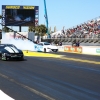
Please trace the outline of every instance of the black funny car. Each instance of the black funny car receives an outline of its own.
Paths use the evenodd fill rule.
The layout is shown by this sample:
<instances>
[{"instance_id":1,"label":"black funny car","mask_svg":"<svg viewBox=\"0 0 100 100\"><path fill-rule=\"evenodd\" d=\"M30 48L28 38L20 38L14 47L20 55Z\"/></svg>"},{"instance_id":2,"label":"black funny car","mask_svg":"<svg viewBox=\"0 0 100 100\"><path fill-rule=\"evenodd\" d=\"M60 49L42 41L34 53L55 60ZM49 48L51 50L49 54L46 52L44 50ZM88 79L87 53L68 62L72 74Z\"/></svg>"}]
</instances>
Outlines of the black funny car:
<instances>
[{"instance_id":1,"label":"black funny car","mask_svg":"<svg viewBox=\"0 0 100 100\"><path fill-rule=\"evenodd\" d=\"M12 59L19 60L23 60L24 59L24 55L22 51L23 50L18 49L15 45L11 44L0 44L0 59L3 60L12 60L10 59L14 60Z\"/></svg>"}]
</instances>

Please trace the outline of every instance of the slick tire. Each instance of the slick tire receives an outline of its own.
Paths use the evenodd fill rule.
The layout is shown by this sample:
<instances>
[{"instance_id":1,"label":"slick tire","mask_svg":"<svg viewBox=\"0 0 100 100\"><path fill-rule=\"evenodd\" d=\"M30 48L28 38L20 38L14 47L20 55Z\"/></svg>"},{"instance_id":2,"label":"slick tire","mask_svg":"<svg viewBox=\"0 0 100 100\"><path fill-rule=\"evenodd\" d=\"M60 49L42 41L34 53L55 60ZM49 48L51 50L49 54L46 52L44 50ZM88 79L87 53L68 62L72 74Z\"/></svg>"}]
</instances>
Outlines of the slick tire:
<instances>
[{"instance_id":1,"label":"slick tire","mask_svg":"<svg viewBox=\"0 0 100 100\"><path fill-rule=\"evenodd\" d=\"M46 53L46 48L44 48L44 53Z\"/></svg>"}]
</instances>

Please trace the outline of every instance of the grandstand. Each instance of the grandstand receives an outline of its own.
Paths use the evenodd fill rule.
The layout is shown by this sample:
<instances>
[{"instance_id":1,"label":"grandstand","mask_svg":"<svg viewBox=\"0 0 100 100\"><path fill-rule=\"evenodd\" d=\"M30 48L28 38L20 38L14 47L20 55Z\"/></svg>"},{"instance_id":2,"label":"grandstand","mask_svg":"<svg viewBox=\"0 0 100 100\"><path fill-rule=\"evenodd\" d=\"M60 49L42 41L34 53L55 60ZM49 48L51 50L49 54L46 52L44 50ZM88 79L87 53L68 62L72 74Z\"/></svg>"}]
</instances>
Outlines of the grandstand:
<instances>
[{"instance_id":1,"label":"grandstand","mask_svg":"<svg viewBox=\"0 0 100 100\"><path fill-rule=\"evenodd\" d=\"M82 46L83 45L100 45L100 17L98 17L96 18L91 20L83 23L72 28L67 29L65 30L56 32L51 34L51 40L52 42L56 42L56 43L60 41L61 42L64 44L70 44L68 45L72 44L73 40L74 42L75 40L80 42ZM46 38L42 40L47 40Z\"/></svg>"}]
</instances>

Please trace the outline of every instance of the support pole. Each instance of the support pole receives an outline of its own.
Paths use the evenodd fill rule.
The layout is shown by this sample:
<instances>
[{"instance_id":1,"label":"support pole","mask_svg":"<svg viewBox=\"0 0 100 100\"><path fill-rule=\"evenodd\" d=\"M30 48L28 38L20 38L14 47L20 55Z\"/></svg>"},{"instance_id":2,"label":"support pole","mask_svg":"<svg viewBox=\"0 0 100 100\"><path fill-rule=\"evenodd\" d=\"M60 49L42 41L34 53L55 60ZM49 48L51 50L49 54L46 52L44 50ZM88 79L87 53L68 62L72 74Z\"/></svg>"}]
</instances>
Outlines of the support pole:
<instances>
[{"instance_id":1,"label":"support pole","mask_svg":"<svg viewBox=\"0 0 100 100\"><path fill-rule=\"evenodd\" d=\"M46 4L46 0L44 0L44 14L46 15L44 15L46 22L47 31L47 35L48 39L50 39L50 35L48 27L48 20L47 11Z\"/></svg>"}]
</instances>

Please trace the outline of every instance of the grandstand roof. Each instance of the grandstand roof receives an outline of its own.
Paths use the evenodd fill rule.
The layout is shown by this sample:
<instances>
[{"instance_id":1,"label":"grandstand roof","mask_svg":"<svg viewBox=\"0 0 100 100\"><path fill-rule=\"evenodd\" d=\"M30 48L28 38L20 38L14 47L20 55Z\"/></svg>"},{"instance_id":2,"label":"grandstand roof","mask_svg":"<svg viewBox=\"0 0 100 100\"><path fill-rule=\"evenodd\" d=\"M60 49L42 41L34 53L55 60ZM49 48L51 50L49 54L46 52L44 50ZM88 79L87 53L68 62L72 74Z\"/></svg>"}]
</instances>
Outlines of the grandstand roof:
<instances>
[{"instance_id":1,"label":"grandstand roof","mask_svg":"<svg viewBox=\"0 0 100 100\"><path fill-rule=\"evenodd\" d=\"M54 35L62 34L62 31L61 30L53 33L51 34Z\"/></svg>"}]
</instances>

